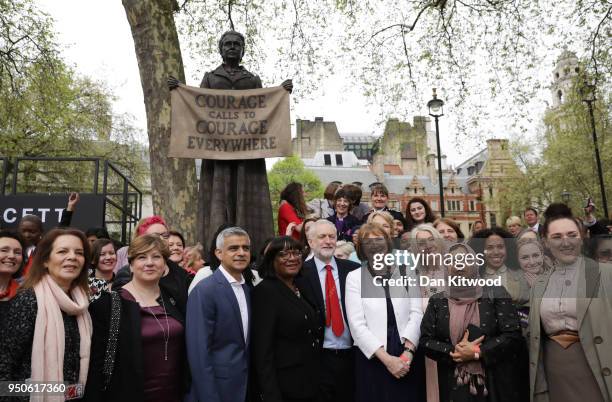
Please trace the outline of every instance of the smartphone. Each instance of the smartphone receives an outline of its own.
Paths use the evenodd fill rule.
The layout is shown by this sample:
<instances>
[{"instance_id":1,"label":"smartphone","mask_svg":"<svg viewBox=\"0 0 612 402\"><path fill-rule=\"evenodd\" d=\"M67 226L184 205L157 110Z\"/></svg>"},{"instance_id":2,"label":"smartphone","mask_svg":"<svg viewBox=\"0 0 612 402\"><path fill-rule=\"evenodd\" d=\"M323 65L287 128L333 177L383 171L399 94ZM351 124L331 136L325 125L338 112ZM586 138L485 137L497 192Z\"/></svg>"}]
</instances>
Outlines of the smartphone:
<instances>
[{"instance_id":1,"label":"smartphone","mask_svg":"<svg viewBox=\"0 0 612 402\"><path fill-rule=\"evenodd\" d=\"M484 333L480 327L476 326L473 324L469 324L467 328L469 332L468 339L469 342L472 342L481 336L485 334Z\"/></svg>"}]
</instances>

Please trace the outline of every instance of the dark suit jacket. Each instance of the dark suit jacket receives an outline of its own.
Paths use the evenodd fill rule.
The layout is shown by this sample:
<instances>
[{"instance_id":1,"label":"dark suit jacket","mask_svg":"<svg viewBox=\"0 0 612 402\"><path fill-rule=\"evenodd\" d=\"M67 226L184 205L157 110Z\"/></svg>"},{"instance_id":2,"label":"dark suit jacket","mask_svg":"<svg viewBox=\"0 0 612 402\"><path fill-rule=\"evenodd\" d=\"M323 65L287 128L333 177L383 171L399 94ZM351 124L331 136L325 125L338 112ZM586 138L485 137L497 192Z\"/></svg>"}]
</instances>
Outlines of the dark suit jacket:
<instances>
[{"instance_id":1,"label":"dark suit jacket","mask_svg":"<svg viewBox=\"0 0 612 402\"><path fill-rule=\"evenodd\" d=\"M286 399L307 399L316 397L319 384L319 363L321 344L320 335L322 328L315 310L304 298L300 298L282 282L275 278L266 278L253 289L253 322L252 353L256 392L264 402L281 402Z\"/></svg>"},{"instance_id":2,"label":"dark suit jacket","mask_svg":"<svg viewBox=\"0 0 612 402\"><path fill-rule=\"evenodd\" d=\"M296 283L301 292L308 302L315 306L316 312L319 316L319 320L321 327L325 328L326 314L324 296L324 289L322 289L314 258L304 262L300 277L296 278ZM335 259L338 269L340 286L341 302L345 323L348 326L348 320L346 315L345 298L346 279L349 272L360 267L357 263L347 260L336 259L331 257Z\"/></svg>"},{"instance_id":3,"label":"dark suit jacket","mask_svg":"<svg viewBox=\"0 0 612 402\"><path fill-rule=\"evenodd\" d=\"M114 367L109 387L106 391L103 390L104 380L103 371L105 354L109 335L111 311L111 294L103 291L100 298L91 304L89 308L92 320L93 329L89 369L84 401L89 402L107 401L122 402L138 402L144 400L144 376L140 306L135 302L121 298L121 311ZM177 307L169 302L169 297L165 295L162 289L162 295L168 315L185 324L184 316ZM183 372L181 376L185 381L183 390L185 394L189 388L189 371L186 356L182 356L184 364L181 368Z\"/></svg>"},{"instance_id":4,"label":"dark suit jacket","mask_svg":"<svg viewBox=\"0 0 612 402\"><path fill-rule=\"evenodd\" d=\"M191 390L186 400L192 402L244 402L247 394L247 386L249 370L249 349L250 337L249 333L245 342L239 306L232 287L219 268L208 278L198 283L190 293L187 306L187 323L186 330L187 352L193 378ZM245 294L249 316L249 328L251 321L251 310L250 287L245 284L243 287Z\"/></svg>"},{"instance_id":5,"label":"dark suit jacket","mask_svg":"<svg viewBox=\"0 0 612 402\"><path fill-rule=\"evenodd\" d=\"M354 232L355 227L360 226L360 221L353 215L349 214L343 219L343 223L342 228L337 234L337 239L352 242L352 236ZM338 219L335 213L326 219L331 222L335 225Z\"/></svg>"}]
</instances>

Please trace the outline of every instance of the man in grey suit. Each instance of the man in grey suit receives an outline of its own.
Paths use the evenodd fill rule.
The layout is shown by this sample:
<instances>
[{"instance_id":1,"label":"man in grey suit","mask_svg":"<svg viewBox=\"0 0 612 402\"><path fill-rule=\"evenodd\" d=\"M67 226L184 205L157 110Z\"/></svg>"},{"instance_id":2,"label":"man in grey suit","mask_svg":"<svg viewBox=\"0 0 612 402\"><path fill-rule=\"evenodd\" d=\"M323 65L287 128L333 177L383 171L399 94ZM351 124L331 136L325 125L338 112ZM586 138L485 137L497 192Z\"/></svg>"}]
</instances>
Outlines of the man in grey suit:
<instances>
[{"instance_id":1,"label":"man in grey suit","mask_svg":"<svg viewBox=\"0 0 612 402\"><path fill-rule=\"evenodd\" d=\"M251 307L250 289L246 284L242 274L250 262L250 240L246 231L237 227L231 227L222 231L217 237L215 254L222 263L212 276L201 281L189 295L187 310L186 338L188 358L193 379L190 393L186 400L192 402L245 402L247 395L247 385L248 379Z\"/></svg>"}]
</instances>

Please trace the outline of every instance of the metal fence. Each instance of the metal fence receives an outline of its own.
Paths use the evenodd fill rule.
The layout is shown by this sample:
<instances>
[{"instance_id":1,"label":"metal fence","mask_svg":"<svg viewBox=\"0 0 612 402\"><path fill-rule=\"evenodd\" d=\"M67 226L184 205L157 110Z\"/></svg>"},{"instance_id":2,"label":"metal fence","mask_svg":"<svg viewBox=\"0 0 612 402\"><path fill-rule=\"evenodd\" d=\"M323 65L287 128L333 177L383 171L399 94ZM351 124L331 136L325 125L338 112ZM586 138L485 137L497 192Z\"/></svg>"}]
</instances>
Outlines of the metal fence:
<instances>
[{"instance_id":1,"label":"metal fence","mask_svg":"<svg viewBox=\"0 0 612 402\"><path fill-rule=\"evenodd\" d=\"M0 195L14 194L52 193L76 191L104 196L104 225L110 232L120 236L121 242L126 243L131 238L132 232L142 214L142 191L116 165L109 161L101 158L80 157L20 157L14 158L0 157L2 172L0 179ZM40 169L41 164L46 165L47 169Z\"/></svg>"}]
</instances>

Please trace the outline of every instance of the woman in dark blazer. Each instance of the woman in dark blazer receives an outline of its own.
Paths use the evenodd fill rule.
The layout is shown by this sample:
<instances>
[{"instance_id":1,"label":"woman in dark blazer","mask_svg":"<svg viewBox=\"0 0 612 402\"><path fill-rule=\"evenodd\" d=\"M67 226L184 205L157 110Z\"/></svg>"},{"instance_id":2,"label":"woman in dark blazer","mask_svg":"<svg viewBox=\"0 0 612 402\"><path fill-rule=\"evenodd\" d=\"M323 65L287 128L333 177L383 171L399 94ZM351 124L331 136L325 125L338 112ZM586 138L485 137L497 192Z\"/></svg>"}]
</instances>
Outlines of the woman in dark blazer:
<instances>
[{"instance_id":1,"label":"woman in dark blazer","mask_svg":"<svg viewBox=\"0 0 612 402\"><path fill-rule=\"evenodd\" d=\"M186 354L184 333L185 319L177 304L159 284L165 266L164 261L170 253L164 241L157 236L145 235L134 240L127 251L133 278L118 292L103 292L99 299L90 305L93 328L90 367L85 393L85 401L113 401L122 402L157 401L161 402L182 401L184 395L189 388L189 372Z\"/></svg>"},{"instance_id":2,"label":"woman in dark blazer","mask_svg":"<svg viewBox=\"0 0 612 402\"><path fill-rule=\"evenodd\" d=\"M353 206L347 191L343 189L340 189L335 192L333 200L334 214L326 219L335 224L337 231L337 239L351 242L356 227L360 225L360 221L354 216L350 214Z\"/></svg>"},{"instance_id":3,"label":"woman in dark blazer","mask_svg":"<svg viewBox=\"0 0 612 402\"><path fill-rule=\"evenodd\" d=\"M517 311L507 291L502 287L458 286L447 286L446 290L431 297L421 323L421 336L418 348L423 348L426 355L437 362L439 397L440 402L450 401L461 402L520 402L529 400L526 374L528 370L525 346L520 329ZM448 267L447 281L452 277L461 277L469 279L479 279L478 270L475 264L461 266L457 263ZM466 244L455 244L446 252L455 256L474 254Z\"/></svg>"},{"instance_id":4,"label":"woman in dark blazer","mask_svg":"<svg viewBox=\"0 0 612 402\"><path fill-rule=\"evenodd\" d=\"M265 279L253 289L252 342L253 370L256 378L255 389L263 402L314 401L317 395L319 383L319 358L321 350L322 328L319 323L315 310L301 295L294 281L302 267L302 247L299 242L288 236L282 236L271 241L258 272Z\"/></svg>"}]
</instances>

